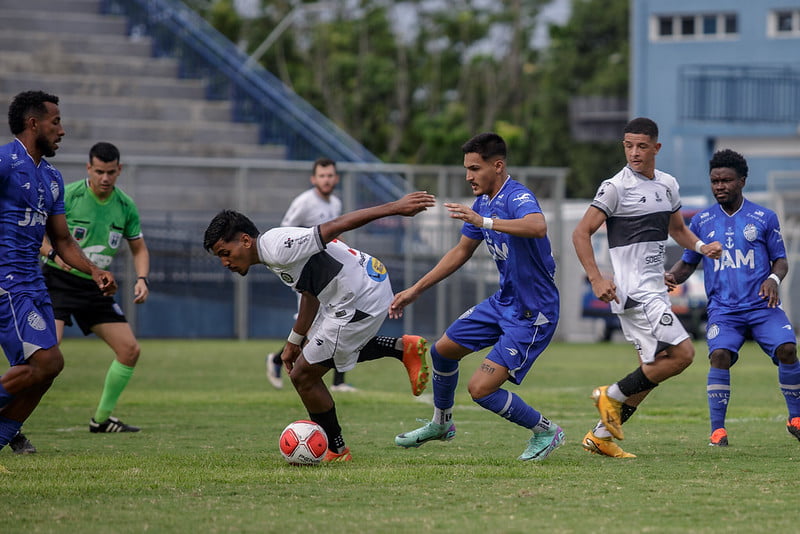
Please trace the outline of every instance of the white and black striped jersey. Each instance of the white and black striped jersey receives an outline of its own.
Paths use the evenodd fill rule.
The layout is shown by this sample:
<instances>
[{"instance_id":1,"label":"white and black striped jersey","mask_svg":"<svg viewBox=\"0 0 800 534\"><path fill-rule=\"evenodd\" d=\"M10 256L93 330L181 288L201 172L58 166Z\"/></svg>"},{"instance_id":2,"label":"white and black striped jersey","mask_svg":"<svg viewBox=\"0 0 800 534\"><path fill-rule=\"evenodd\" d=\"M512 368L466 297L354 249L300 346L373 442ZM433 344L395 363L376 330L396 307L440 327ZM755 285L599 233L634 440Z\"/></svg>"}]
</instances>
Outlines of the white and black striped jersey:
<instances>
[{"instance_id":1,"label":"white and black striped jersey","mask_svg":"<svg viewBox=\"0 0 800 534\"><path fill-rule=\"evenodd\" d=\"M378 287L383 284L390 284L386 268L379 260L365 253L349 247L342 241L334 240L326 245L321 238L318 227L311 228L291 227L273 228L258 237L259 259L286 284L299 292L309 292L320 301L320 312L327 316L339 318L353 317L354 310L373 316L387 314L388 308L385 299L372 296L385 294Z\"/></svg>"},{"instance_id":2,"label":"white and black striped jersey","mask_svg":"<svg viewBox=\"0 0 800 534\"><path fill-rule=\"evenodd\" d=\"M603 211L606 215L607 236L617 295L621 303L611 302L613 312L618 313L639 303L646 302L656 295L663 294L667 291L664 280L664 263L670 216L681 208L678 183L675 177L655 169L654 179L649 179L626 166L612 178L603 182L600 186L591 205Z\"/></svg>"}]
</instances>

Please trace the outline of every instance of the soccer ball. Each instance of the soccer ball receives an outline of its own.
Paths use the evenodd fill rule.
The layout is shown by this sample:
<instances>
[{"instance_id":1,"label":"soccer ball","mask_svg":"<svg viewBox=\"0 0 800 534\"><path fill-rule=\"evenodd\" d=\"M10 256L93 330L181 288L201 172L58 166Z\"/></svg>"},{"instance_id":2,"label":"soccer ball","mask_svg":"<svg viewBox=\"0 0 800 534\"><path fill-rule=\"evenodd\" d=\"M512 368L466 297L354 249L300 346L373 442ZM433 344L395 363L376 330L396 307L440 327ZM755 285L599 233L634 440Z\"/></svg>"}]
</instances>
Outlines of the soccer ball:
<instances>
[{"instance_id":1,"label":"soccer ball","mask_svg":"<svg viewBox=\"0 0 800 534\"><path fill-rule=\"evenodd\" d=\"M279 446L281 453L288 463L295 465L315 465L321 462L325 455L328 447L327 437L322 427L312 421L304 420L298 420L288 425L280 434Z\"/></svg>"}]
</instances>

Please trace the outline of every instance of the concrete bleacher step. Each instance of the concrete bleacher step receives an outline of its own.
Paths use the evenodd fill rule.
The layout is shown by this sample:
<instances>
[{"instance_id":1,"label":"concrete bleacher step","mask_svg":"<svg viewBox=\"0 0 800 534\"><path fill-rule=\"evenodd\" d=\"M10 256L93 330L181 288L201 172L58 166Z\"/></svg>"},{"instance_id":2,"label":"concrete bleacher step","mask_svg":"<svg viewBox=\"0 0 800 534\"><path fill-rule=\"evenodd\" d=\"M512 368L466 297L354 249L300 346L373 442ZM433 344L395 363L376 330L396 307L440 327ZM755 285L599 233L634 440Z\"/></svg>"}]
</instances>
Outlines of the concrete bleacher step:
<instances>
[{"instance_id":1,"label":"concrete bleacher step","mask_svg":"<svg viewBox=\"0 0 800 534\"><path fill-rule=\"evenodd\" d=\"M88 119L80 117L63 117L62 122L68 135L83 138L94 138L111 137L122 140L147 140L152 142L209 143L220 141L227 143L253 143L258 141L258 125L230 122L208 122L192 121L192 128L187 128L187 123L180 121L159 121L141 120L135 117L125 120L97 118Z\"/></svg>"},{"instance_id":2,"label":"concrete bleacher step","mask_svg":"<svg viewBox=\"0 0 800 534\"><path fill-rule=\"evenodd\" d=\"M70 11L59 12L57 21L49 10L35 11L20 8L25 2L17 2L16 6L2 8L2 17L0 17L0 32L11 29L18 31L37 31L48 32L56 28L61 33L123 35L127 32L127 20L123 17L102 15L98 13L85 13Z\"/></svg>"},{"instance_id":3,"label":"concrete bleacher step","mask_svg":"<svg viewBox=\"0 0 800 534\"><path fill-rule=\"evenodd\" d=\"M23 4L24 8L32 12L43 12L52 14L57 13L59 17L64 13L100 13L100 0L25 0L24 3L19 0L0 0L0 10L4 11L15 9L19 10Z\"/></svg>"},{"instance_id":4,"label":"concrete bleacher step","mask_svg":"<svg viewBox=\"0 0 800 534\"><path fill-rule=\"evenodd\" d=\"M91 33L70 34L60 32L56 23L52 32L38 31L24 31L11 28L0 31L0 48L4 53L8 51L19 51L33 53L41 51L45 49L67 54L95 54L110 57L131 57L152 58L152 42L148 37L142 37L133 39L124 34L114 35L103 35Z\"/></svg>"},{"instance_id":5,"label":"concrete bleacher step","mask_svg":"<svg viewBox=\"0 0 800 534\"><path fill-rule=\"evenodd\" d=\"M121 76L176 77L178 72L178 64L176 60L168 58L133 57L116 55L111 62L108 57L94 54L66 54L57 50L57 45L53 44L34 52L4 50L0 57L0 72L14 73L18 72L22 73L31 71L44 72L51 74L67 74L99 76Z\"/></svg>"},{"instance_id":6,"label":"concrete bleacher step","mask_svg":"<svg viewBox=\"0 0 800 534\"><path fill-rule=\"evenodd\" d=\"M0 92L15 94L32 88L38 88L56 94L77 94L97 96L152 98L191 98L200 99L204 98L206 87L202 80L193 80L136 76L132 77L113 77L61 74L53 74L38 72L14 73L13 77L0 77Z\"/></svg>"}]
</instances>

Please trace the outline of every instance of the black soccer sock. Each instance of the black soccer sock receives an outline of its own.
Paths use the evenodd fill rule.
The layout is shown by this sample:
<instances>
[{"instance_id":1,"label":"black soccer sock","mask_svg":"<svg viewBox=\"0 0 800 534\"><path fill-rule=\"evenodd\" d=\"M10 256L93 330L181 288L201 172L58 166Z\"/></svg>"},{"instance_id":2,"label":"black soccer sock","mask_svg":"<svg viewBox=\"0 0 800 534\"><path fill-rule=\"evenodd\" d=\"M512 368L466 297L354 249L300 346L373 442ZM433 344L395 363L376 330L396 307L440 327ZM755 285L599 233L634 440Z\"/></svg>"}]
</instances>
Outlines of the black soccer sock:
<instances>
[{"instance_id":1,"label":"black soccer sock","mask_svg":"<svg viewBox=\"0 0 800 534\"><path fill-rule=\"evenodd\" d=\"M309 418L322 427L326 434L328 439L328 448L338 454L344 450L345 444L343 437L341 434L341 430L336 413L335 404L328 412L313 414L309 412Z\"/></svg>"},{"instance_id":2,"label":"black soccer sock","mask_svg":"<svg viewBox=\"0 0 800 534\"><path fill-rule=\"evenodd\" d=\"M340 385L344 383L345 381L345 373L337 370L334 371L334 376L332 384L335 385Z\"/></svg>"},{"instance_id":3,"label":"black soccer sock","mask_svg":"<svg viewBox=\"0 0 800 534\"><path fill-rule=\"evenodd\" d=\"M624 396L629 397L635 394L655 388L658 384L650 381L644 374L641 367L635 368L637 369L616 383Z\"/></svg>"},{"instance_id":4,"label":"black soccer sock","mask_svg":"<svg viewBox=\"0 0 800 534\"><path fill-rule=\"evenodd\" d=\"M402 361L403 351L395 348L399 338L386 336L376 336L369 340L359 353L358 362L370 361L386 357L393 357Z\"/></svg>"},{"instance_id":5,"label":"black soccer sock","mask_svg":"<svg viewBox=\"0 0 800 534\"><path fill-rule=\"evenodd\" d=\"M630 405L626 403L623 403L621 409L621 414L620 416L621 424L624 424L634 413L638 408Z\"/></svg>"},{"instance_id":6,"label":"black soccer sock","mask_svg":"<svg viewBox=\"0 0 800 534\"><path fill-rule=\"evenodd\" d=\"M285 344L280 350L275 353L273 357L272 362L274 365L282 365L283 363L281 358L281 354L285 348Z\"/></svg>"}]
</instances>

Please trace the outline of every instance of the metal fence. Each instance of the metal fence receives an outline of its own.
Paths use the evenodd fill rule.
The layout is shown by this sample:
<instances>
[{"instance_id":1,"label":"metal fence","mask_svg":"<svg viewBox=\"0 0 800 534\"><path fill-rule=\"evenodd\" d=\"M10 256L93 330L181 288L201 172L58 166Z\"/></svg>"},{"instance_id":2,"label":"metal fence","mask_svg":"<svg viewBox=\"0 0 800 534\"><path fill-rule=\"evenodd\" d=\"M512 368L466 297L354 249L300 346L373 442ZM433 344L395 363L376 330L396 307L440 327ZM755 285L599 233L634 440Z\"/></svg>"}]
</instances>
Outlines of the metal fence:
<instances>
[{"instance_id":1,"label":"metal fence","mask_svg":"<svg viewBox=\"0 0 800 534\"><path fill-rule=\"evenodd\" d=\"M228 272L202 246L203 234L212 217L222 209L235 209L248 215L262 231L278 225L292 198L310 186L312 162L148 157L123 157L123 171L117 186L133 197L139 207L145 239L151 255L151 296L141 307L132 304L132 263L124 252L111 267L121 284L120 300L139 337L230 338L284 337L291 327L296 307L296 296L266 269L253 268L246 278ZM343 236L348 244L380 258L388 268L395 292L415 283L460 237L460 224L450 218L440 205L413 218L392 217L376 221ZM497 271L483 247L463 269L422 296L418 302L407 310L402 321L386 320L384 331L391 336L408 331L430 336L439 334L468 307L497 289ZM408 191L422 189L434 193L440 201L459 201L470 204L474 200L464 178L465 170L458 166L420 166L337 162L341 183L336 193L342 198L344 212L387 201L366 185L372 176L392 174L403 177ZM564 192L565 169L524 167L510 169L512 176L531 187L545 208L556 262L561 259L564 239L560 208ZM85 177L85 158L63 155L53 160L68 182Z\"/></svg>"}]
</instances>

